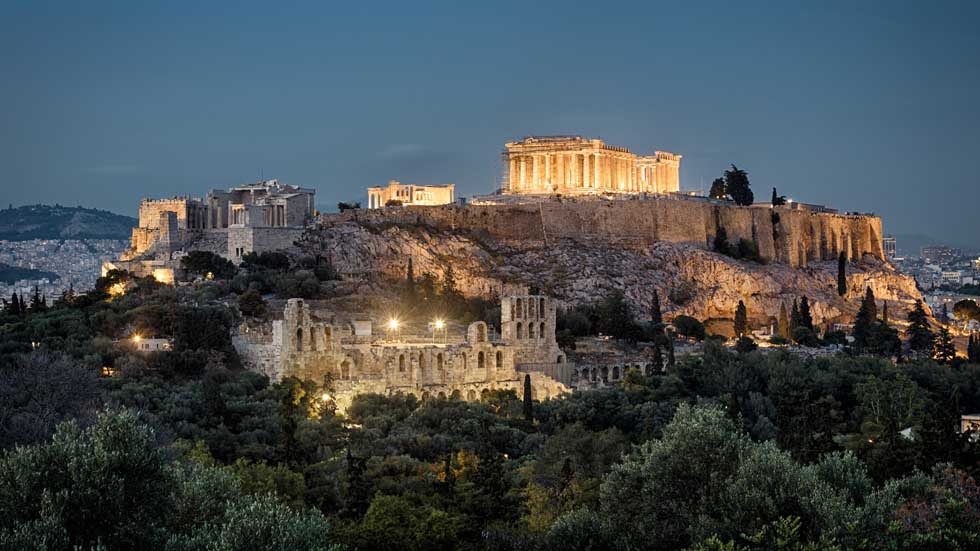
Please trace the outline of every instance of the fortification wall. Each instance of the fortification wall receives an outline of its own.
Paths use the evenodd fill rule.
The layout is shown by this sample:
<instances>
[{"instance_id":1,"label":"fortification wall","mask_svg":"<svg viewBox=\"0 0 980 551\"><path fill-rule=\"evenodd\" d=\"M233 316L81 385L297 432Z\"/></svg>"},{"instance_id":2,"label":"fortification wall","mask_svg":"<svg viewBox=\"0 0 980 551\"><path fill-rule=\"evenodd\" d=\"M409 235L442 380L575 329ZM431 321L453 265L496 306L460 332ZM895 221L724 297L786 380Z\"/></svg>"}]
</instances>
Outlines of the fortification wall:
<instances>
[{"instance_id":1,"label":"fortification wall","mask_svg":"<svg viewBox=\"0 0 980 551\"><path fill-rule=\"evenodd\" d=\"M883 260L881 218L869 215L846 215L781 207L742 207L727 203L669 196L620 200L567 200L530 203L459 206L455 205L390 207L368 211L361 210L320 217L322 222L357 220L368 223L383 224L388 223L425 224L441 230L467 230L486 234L505 241L544 241L557 238L580 238L606 241L617 244L647 246L657 240L692 244L709 249L720 226L724 227L731 243L744 238L758 243L761 256L767 260L803 267L810 261L835 259L842 249L851 260L868 253ZM778 223L773 223L773 213L778 214Z\"/></svg>"}]
</instances>

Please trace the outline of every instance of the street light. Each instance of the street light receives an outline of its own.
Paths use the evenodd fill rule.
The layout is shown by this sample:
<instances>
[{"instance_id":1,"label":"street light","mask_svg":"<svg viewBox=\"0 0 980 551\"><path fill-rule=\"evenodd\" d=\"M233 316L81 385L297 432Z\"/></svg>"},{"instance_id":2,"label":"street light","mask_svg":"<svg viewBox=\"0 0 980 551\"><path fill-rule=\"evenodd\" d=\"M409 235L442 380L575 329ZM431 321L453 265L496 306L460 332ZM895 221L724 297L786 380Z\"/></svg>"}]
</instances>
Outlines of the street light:
<instances>
[{"instance_id":1,"label":"street light","mask_svg":"<svg viewBox=\"0 0 980 551\"><path fill-rule=\"evenodd\" d=\"M434 320L432 327L433 327L433 332L432 337L433 343L435 343L436 337L436 331L442 331L445 338L445 321L440 318Z\"/></svg>"},{"instance_id":2,"label":"street light","mask_svg":"<svg viewBox=\"0 0 980 551\"><path fill-rule=\"evenodd\" d=\"M444 329L445 325L445 324L444 320L440 319L436 319L435 322L435 328L440 330Z\"/></svg>"},{"instance_id":3,"label":"street light","mask_svg":"<svg viewBox=\"0 0 980 551\"><path fill-rule=\"evenodd\" d=\"M397 330L399 326L399 322L397 319L393 318L388 321L388 328L391 330Z\"/></svg>"},{"instance_id":4,"label":"street light","mask_svg":"<svg viewBox=\"0 0 980 551\"><path fill-rule=\"evenodd\" d=\"M139 334L134 334L132 338L133 342L138 344L142 339L141 335Z\"/></svg>"}]
</instances>

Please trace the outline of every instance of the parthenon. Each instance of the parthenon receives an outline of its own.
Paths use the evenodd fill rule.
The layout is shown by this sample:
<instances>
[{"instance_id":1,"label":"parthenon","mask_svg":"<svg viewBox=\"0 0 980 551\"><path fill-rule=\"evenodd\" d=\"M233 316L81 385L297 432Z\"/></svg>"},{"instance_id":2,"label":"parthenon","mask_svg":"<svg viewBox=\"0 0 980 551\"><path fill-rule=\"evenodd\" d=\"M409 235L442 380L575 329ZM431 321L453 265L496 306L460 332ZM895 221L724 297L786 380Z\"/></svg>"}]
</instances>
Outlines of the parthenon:
<instances>
[{"instance_id":1,"label":"parthenon","mask_svg":"<svg viewBox=\"0 0 980 551\"><path fill-rule=\"evenodd\" d=\"M659 151L649 156L638 156L626 148L608 145L599 139L588 139L581 136L537 136L506 144L503 154L505 169L503 192L507 194L544 194L557 193L570 195L612 193L669 193L679 191L679 166L682 155Z\"/></svg>"}]
</instances>

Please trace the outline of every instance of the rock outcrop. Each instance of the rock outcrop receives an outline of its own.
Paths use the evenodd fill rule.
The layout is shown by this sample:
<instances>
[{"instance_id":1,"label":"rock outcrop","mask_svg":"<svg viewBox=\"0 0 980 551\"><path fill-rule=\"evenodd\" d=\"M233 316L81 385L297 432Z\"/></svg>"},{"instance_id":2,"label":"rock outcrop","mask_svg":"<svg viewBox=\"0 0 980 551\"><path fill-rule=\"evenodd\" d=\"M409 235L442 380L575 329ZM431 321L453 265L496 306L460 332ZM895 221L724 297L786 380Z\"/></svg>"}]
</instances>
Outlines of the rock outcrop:
<instances>
[{"instance_id":1,"label":"rock outcrop","mask_svg":"<svg viewBox=\"0 0 980 551\"><path fill-rule=\"evenodd\" d=\"M497 240L484 234L462 230L443 230L408 224L377 224L361 222L342 222L320 228L320 241L339 273L375 282L404 279L410 257L417 277L429 273L441 280L450 267L458 289L467 294L487 297L500 294L506 286L534 287L568 305L589 304L612 289L623 289L639 319L648 319L654 289L659 292L665 317L685 314L701 319L731 317L739 300L744 300L754 324L761 324L778 315L781 302L789 308L793 299L808 296L815 323L852 322L866 287L871 287L879 300L888 300L891 320L904 321L906 312L921 296L913 280L871 255L848 265L848 294L844 297L837 296L837 262L811 261L805 269L781 263L764 264L735 260L693 245L658 241L646 246L616 246L604 240L562 238L544 243L540 241Z\"/></svg>"}]
</instances>

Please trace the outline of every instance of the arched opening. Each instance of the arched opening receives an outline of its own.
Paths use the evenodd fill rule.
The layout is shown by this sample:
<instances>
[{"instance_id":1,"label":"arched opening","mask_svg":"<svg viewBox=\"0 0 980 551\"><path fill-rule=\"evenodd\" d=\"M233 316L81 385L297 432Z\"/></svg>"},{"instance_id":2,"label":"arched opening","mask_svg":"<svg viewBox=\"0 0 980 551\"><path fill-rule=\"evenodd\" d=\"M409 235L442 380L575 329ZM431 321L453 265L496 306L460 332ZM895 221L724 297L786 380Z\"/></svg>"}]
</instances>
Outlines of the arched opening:
<instances>
[{"instance_id":1,"label":"arched opening","mask_svg":"<svg viewBox=\"0 0 980 551\"><path fill-rule=\"evenodd\" d=\"M501 351L497 351L495 355L495 367L499 369L503 367L503 362L502 353Z\"/></svg>"},{"instance_id":2,"label":"arched opening","mask_svg":"<svg viewBox=\"0 0 980 551\"><path fill-rule=\"evenodd\" d=\"M614 366L612 372L612 379L617 381L620 377L620 370L619 366Z\"/></svg>"},{"instance_id":3,"label":"arched opening","mask_svg":"<svg viewBox=\"0 0 980 551\"><path fill-rule=\"evenodd\" d=\"M539 298L538 301L539 306L538 308L539 316L542 318L546 317L545 316L545 307L544 302L545 304L544 298Z\"/></svg>"},{"instance_id":4,"label":"arched opening","mask_svg":"<svg viewBox=\"0 0 980 551\"><path fill-rule=\"evenodd\" d=\"M480 397L481 401L485 401L490 393L489 389L484 388L480 393Z\"/></svg>"},{"instance_id":5,"label":"arched opening","mask_svg":"<svg viewBox=\"0 0 980 551\"><path fill-rule=\"evenodd\" d=\"M523 317L523 303L522 299L518 298L516 301L517 314L516 319L522 319Z\"/></svg>"},{"instance_id":6,"label":"arched opening","mask_svg":"<svg viewBox=\"0 0 980 551\"><path fill-rule=\"evenodd\" d=\"M560 355L556 357L556 363L560 364L564 363L564 357Z\"/></svg>"},{"instance_id":7,"label":"arched opening","mask_svg":"<svg viewBox=\"0 0 980 551\"><path fill-rule=\"evenodd\" d=\"M591 380L592 382L596 382L598 377L598 368L593 368L591 372Z\"/></svg>"},{"instance_id":8,"label":"arched opening","mask_svg":"<svg viewBox=\"0 0 980 551\"><path fill-rule=\"evenodd\" d=\"M532 297L528 301L528 319L536 319L536 302Z\"/></svg>"},{"instance_id":9,"label":"arched opening","mask_svg":"<svg viewBox=\"0 0 980 551\"><path fill-rule=\"evenodd\" d=\"M426 363L424 354L420 353L418 357L418 363L420 370L424 371L426 367Z\"/></svg>"},{"instance_id":10,"label":"arched opening","mask_svg":"<svg viewBox=\"0 0 980 551\"><path fill-rule=\"evenodd\" d=\"M442 352L438 353L436 358L437 362L437 369L439 370L443 370L444 368L444 358Z\"/></svg>"},{"instance_id":11,"label":"arched opening","mask_svg":"<svg viewBox=\"0 0 980 551\"><path fill-rule=\"evenodd\" d=\"M467 357L465 353L461 354L462 365L462 369L465 371L467 368Z\"/></svg>"},{"instance_id":12,"label":"arched opening","mask_svg":"<svg viewBox=\"0 0 980 551\"><path fill-rule=\"evenodd\" d=\"M421 398L423 402L425 402L429 401L431 397L429 392L428 391L424 391L426 392L423 392Z\"/></svg>"},{"instance_id":13,"label":"arched opening","mask_svg":"<svg viewBox=\"0 0 980 551\"><path fill-rule=\"evenodd\" d=\"M450 400L460 400L461 398L461 394L459 390L457 389L458 390L453 390L450 395Z\"/></svg>"},{"instance_id":14,"label":"arched opening","mask_svg":"<svg viewBox=\"0 0 980 551\"><path fill-rule=\"evenodd\" d=\"M443 392L439 392L437 397L438 397L439 400L446 400L446 394Z\"/></svg>"},{"instance_id":15,"label":"arched opening","mask_svg":"<svg viewBox=\"0 0 980 551\"><path fill-rule=\"evenodd\" d=\"M302 328L298 328L296 332L296 352L303 352L303 333Z\"/></svg>"},{"instance_id":16,"label":"arched opening","mask_svg":"<svg viewBox=\"0 0 980 551\"><path fill-rule=\"evenodd\" d=\"M545 323L541 321L539 328L539 338L544 339L545 337Z\"/></svg>"},{"instance_id":17,"label":"arched opening","mask_svg":"<svg viewBox=\"0 0 980 551\"><path fill-rule=\"evenodd\" d=\"M535 339L535 325L533 322L528 324L528 338L531 339Z\"/></svg>"},{"instance_id":18,"label":"arched opening","mask_svg":"<svg viewBox=\"0 0 980 551\"><path fill-rule=\"evenodd\" d=\"M478 352L478 368L481 369L485 368L485 355L483 351L479 351L481 352Z\"/></svg>"},{"instance_id":19,"label":"arched opening","mask_svg":"<svg viewBox=\"0 0 980 551\"><path fill-rule=\"evenodd\" d=\"M516 326L516 339L520 340L523 339L523 327L521 322L518 322Z\"/></svg>"},{"instance_id":20,"label":"arched opening","mask_svg":"<svg viewBox=\"0 0 980 551\"><path fill-rule=\"evenodd\" d=\"M400 354L402 355L399 355L398 366L399 372L405 372L406 368L406 365L405 358L404 354Z\"/></svg>"},{"instance_id":21,"label":"arched opening","mask_svg":"<svg viewBox=\"0 0 980 551\"><path fill-rule=\"evenodd\" d=\"M608 367L604 365L601 369L601 379L604 383L608 381Z\"/></svg>"},{"instance_id":22,"label":"arched opening","mask_svg":"<svg viewBox=\"0 0 980 551\"><path fill-rule=\"evenodd\" d=\"M467 401L475 401L477 397L476 394L475 390L471 389L467 391Z\"/></svg>"},{"instance_id":23,"label":"arched opening","mask_svg":"<svg viewBox=\"0 0 980 551\"><path fill-rule=\"evenodd\" d=\"M350 363L346 360L341 363L341 379L346 380L350 378Z\"/></svg>"}]
</instances>

